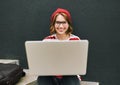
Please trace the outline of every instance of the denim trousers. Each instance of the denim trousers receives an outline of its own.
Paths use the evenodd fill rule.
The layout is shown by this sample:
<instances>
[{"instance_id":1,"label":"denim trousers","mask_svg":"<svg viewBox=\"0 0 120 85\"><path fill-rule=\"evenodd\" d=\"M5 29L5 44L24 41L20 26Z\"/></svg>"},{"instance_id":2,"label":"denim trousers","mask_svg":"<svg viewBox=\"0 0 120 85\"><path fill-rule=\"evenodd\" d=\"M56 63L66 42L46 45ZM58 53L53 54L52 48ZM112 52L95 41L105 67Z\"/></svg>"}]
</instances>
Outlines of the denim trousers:
<instances>
[{"instance_id":1,"label":"denim trousers","mask_svg":"<svg viewBox=\"0 0 120 85\"><path fill-rule=\"evenodd\" d=\"M74 76L63 76L62 78L58 78L54 76L39 76L37 79L37 81L38 85L80 85L80 81L76 75Z\"/></svg>"}]
</instances>

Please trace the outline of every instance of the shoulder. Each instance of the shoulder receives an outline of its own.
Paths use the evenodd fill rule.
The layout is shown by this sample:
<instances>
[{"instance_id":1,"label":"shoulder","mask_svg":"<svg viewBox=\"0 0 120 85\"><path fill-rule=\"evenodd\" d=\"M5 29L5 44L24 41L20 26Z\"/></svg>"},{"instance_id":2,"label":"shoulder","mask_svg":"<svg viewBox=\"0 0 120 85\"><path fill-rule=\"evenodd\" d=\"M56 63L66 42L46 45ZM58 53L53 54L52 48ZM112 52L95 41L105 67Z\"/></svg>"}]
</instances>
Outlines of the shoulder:
<instances>
[{"instance_id":1,"label":"shoulder","mask_svg":"<svg viewBox=\"0 0 120 85\"><path fill-rule=\"evenodd\" d=\"M70 40L79 40L81 39L77 36L73 34L71 34L70 37L69 41Z\"/></svg>"},{"instance_id":2,"label":"shoulder","mask_svg":"<svg viewBox=\"0 0 120 85\"><path fill-rule=\"evenodd\" d=\"M50 35L44 38L43 40L55 40L56 38L54 34L52 35Z\"/></svg>"}]
</instances>

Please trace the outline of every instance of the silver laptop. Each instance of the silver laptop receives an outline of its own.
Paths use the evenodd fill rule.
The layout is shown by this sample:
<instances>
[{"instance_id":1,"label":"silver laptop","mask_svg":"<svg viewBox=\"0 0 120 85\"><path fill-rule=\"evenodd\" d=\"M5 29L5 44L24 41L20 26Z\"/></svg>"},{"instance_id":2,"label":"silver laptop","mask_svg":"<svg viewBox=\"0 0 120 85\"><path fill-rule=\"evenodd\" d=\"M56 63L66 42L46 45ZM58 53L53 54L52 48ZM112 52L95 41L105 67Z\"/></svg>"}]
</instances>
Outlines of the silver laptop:
<instances>
[{"instance_id":1,"label":"silver laptop","mask_svg":"<svg viewBox=\"0 0 120 85\"><path fill-rule=\"evenodd\" d=\"M37 41L26 41L25 44L26 51L28 63L29 68L29 72L32 74L37 75L85 75L86 73L87 64L88 50L88 44L89 44L88 40L81 40L79 41L58 41L51 42Z\"/></svg>"}]
</instances>

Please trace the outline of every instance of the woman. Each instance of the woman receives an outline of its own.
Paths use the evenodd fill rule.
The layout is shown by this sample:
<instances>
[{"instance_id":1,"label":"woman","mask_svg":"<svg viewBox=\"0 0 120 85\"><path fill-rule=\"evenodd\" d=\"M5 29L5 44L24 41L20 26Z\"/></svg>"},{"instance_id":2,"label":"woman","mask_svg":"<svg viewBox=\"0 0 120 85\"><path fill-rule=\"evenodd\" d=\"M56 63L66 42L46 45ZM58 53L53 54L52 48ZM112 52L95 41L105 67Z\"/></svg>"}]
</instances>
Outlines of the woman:
<instances>
[{"instance_id":1,"label":"woman","mask_svg":"<svg viewBox=\"0 0 120 85\"><path fill-rule=\"evenodd\" d=\"M66 41L71 40L80 40L80 38L79 37L72 34L73 29L72 27L72 23L71 16L68 10L60 8L59 8L52 14L51 18L50 33L51 35L46 37L43 41L50 41L55 40L59 41L64 40ZM38 79L38 84L41 85L80 85L80 80L77 75L69 76L56 75L54 76L39 76Z\"/></svg>"}]
</instances>

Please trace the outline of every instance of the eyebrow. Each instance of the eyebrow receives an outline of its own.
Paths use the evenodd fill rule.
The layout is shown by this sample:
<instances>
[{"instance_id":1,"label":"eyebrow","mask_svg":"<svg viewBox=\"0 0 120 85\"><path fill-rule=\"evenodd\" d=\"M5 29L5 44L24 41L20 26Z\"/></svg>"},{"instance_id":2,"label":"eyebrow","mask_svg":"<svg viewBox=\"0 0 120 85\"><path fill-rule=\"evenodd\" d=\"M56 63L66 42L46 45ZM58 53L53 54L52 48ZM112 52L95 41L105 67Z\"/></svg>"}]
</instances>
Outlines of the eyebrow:
<instances>
[{"instance_id":1,"label":"eyebrow","mask_svg":"<svg viewBox=\"0 0 120 85\"><path fill-rule=\"evenodd\" d=\"M68 21L56 21L56 23L66 23Z\"/></svg>"}]
</instances>

